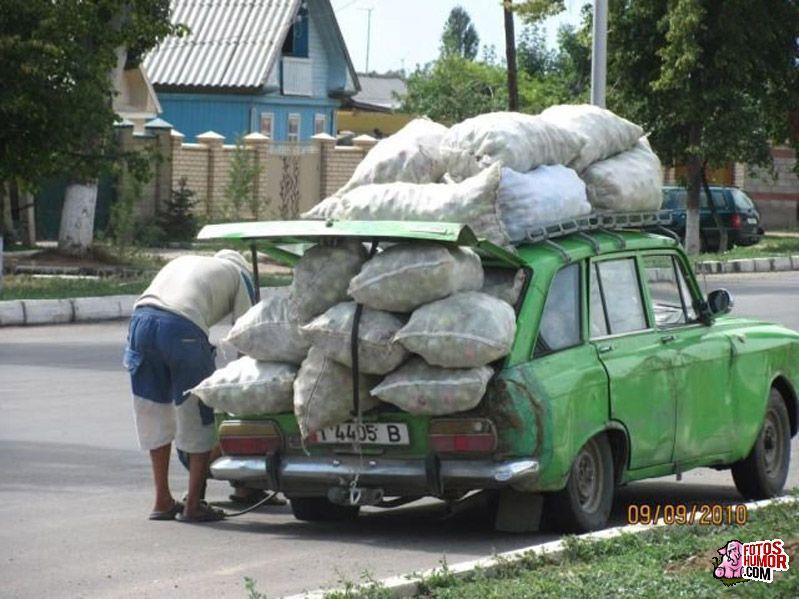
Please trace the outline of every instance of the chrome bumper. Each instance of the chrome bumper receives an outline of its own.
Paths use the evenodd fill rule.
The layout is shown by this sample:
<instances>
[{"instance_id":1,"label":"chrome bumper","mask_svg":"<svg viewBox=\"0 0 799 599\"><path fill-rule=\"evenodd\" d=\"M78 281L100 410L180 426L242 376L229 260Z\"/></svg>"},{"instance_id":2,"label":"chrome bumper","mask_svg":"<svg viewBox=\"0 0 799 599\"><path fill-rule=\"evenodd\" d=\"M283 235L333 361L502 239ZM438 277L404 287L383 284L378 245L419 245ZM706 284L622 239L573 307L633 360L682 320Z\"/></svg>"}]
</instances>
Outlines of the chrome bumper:
<instances>
[{"instance_id":1,"label":"chrome bumper","mask_svg":"<svg viewBox=\"0 0 799 599\"><path fill-rule=\"evenodd\" d=\"M228 456L217 459L210 467L214 479L245 482L250 486L284 492L290 494L325 494L330 487L347 486L357 474L359 486L381 488L388 495L440 495L445 491L461 491L509 487L526 489L538 479L539 463L536 459L525 458L496 462L487 460L391 459L387 458L347 456L325 457L292 456L279 459L273 456L265 458Z\"/></svg>"}]
</instances>

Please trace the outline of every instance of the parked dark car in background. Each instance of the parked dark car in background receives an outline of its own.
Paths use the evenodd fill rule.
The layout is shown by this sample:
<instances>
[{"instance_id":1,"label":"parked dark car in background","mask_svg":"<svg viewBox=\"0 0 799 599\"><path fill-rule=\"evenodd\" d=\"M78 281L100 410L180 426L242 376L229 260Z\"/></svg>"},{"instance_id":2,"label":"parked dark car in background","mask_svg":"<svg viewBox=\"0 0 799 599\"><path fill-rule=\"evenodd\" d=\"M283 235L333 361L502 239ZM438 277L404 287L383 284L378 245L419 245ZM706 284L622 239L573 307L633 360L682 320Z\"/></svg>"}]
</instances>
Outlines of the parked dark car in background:
<instances>
[{"instance_id":1,"label":"parked dark car in background","mask_svg":"<svg viewBox=\"0 0 799 599\"><path fill-rule=\"evenodd\" d=\"M746 193L736 187L718 186L710 186L711 196L720 218L728 233L729 246L745 246L758 244L765 232L760 224L760 215L753 202ZM685 234L687 189L681 187L663 187L664 199L663 208L674 211L673 223L670 227L683 239ZM719 247L720 237L718 228L707 200L707 196L703 190L700 194L700 233L703 251L717 251Z\"/></svg>"}]
</instances>

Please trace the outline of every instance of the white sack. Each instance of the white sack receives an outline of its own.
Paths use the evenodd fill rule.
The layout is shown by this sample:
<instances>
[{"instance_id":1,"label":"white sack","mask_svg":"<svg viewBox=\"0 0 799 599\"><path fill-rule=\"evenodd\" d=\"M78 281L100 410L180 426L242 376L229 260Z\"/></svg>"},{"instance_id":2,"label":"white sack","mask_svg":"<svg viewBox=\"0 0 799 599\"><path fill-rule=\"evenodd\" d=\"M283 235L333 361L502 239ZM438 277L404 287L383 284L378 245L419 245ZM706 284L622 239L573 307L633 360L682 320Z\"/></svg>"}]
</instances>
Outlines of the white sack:
<instances>
[{"instance_id":1,"label":"white sack","mask_svg":"<svg viewBox=\"0 0 799 599\"><path fill-rule=\"evenodd\" d=\"M293 385L297 372L297 367L289 364L270 362L261 362L249 357L245 356L216 371L190 391L209 406L234 415L267 414L291 412L293 403Z\"/></svg>"},{"instance_id":2,"label":"white sack","mask_svg":"<svg viewBox=\"0 0 799 599\"><path fill-rule=\"evenodd\" d=\"M643 134L643 128L603 108L589 104L571 105L567 104L553 106L543 111L540 116L544 120L585 138L585 143L574 160L563 163L581 172L591 164L632 148Z\"/></svg>"},{"instance_id":3,"label":"white sack","mask_svg":"<svg viewBox=\"0 0 799 599\"><path fill-rule=\"evenodd\" d=\"M489 381L493 374L492 368L485 366L468 369L453 369L431 366L419 357L410 360L397 370L390 374L376 387L372 391L373 395L410 413L420 415L444 415L466 411L476 406L484 395Z\"/></svg>"},{"instance_id":4,"label":"white sack","mask_svg":"<svg viewBox=\"0 0 799 599\"><path fill-rule=\"evenodd\" d=\"M587 199L586 186L574 170L561 165L541 166L527 173L520 173L508 168L502 169L498 198L501 217L507 233L512 242L517 242L525 239L530 228L552 222L579 217L591 213L591 206Z\"/></svg>"},{"instance_id":5,"label":"white sack","mask_svg":"<svg viewBox=\"0 0 799 599\"><path fill-rule=\"evenodd\" d=\"M480 291L499 299L515 307L522 291L524 284L525 275L523 269L512 269L497 267L484 268L484 283Z\"/></svg>"},{"instance_id":6,"label":"white sack","mask_svg":"<svg viewBox=\"0 0 799 599\"><path fill-rule=\"evenodd\" d=\"M454 180L460 181L473 176L490 166L497 163L520 172L526 172L540 165L557 164L567 164L576 158L585 141L582 135L559 126L538 116L511 112L496 112L476 116L453 126L441 141L440 151L447 171Z\"/></svg>"},{"instance_id":7,"label":"white sack","mask_svg":"<svg viewBox=\"0 0 799 599\"><path fill-rule=\"evenodd\" d=\"M294 382L294 410L301 433L304 438L310 434L324 428L342 423L350 419L353 408L353 375L352 370L325 356L321 350L312 346L306 359L302 364ZM370 396L370 390L377 381L372 377L359 375L359 399L362 413L377 406L377 400Z\"/></svg>"},{"instance_id":8,"label":"white sack","mask_svg":"<svg viewBox=\"0 0 799 599\"><path fill-rule=\"evenodd\" d=\"M407 357L408 351L392 339L406 321L394 314L380 310L364 308L361 315L358 332L358 349L359 371L365 374L385 374L397 368ZM312 342L313 346L330 358L348 367L352 367L351 339L356 306L355 302L345 302L334 306L303 327L303 331Z\"/></svg>"},{"instance_id":9,"label":"white sack","mask_svg":"<svg viewBox=\"0 0 799 599\"><path fill-rule=\"evenodd\" d=\"M481 292L469 291L455 294L447 298L421 306L414 311L407 325L397 333L396 339L410 351L422 356L429 364L451 368L469 368L485 365L508 354L514 340L516 327L514 310L508 303Z\"/></svg>"},{"instance_id":10,"label":"white sack","mask_svg":"<svg viewBox=\"0 0 799 599\"><path fill-rule=\"evenodd\" d=\"M587 186L589 200L595 209L624 212L649 211L660 209L662 201L662 174L660 161L651 149L646 138L641 138L633 149L596 163L587 168L581 175Z\"/></svg>"},{"instance_id":11,"label":"white sack","mask_svg":"<svg viewBox=\"0 0 799 599\"><path fill-rule=\"evenodd\" d=\"M366 257L366 252L361 243L349 241L335 246L315 246L306 251L294 268L294 273L291 289L291 298L300 322L306 323L336 304L348 299L347 288L351 279L359 272Z\"/></svg>"},{"instance_id":12,"label":"white sack","mask_svg":"<svg viewBox=\"0 0 799 599\"><path fill-rule=\"evenodd\" d=\"M241 353L259 360L285 362L299 365L304 359L311 344L303 337L297 312L291 301L289 287L276 287L263 290L261 301L239 318L223 341L231 344Z\"/></svg>"},{"instance_id":13,"label":"white sack","mask_svg":"<svg viewBox=\"0 0 799 599\"><path fill-rule=\"evenodd\" d=\"M458 184L421 184L401 183L368 185L354 189L340 198L330 198L321 204L325 210L323 214L311 211L304 214L302 218L329 218L343 220L383 220L457 222L469 225L479 237L483 237L499 245L507 245L509 241L499 216L497 197L500 180L500 168L496 166Z\"/></svg>"},{"instance_id":14,"label":"white sack","mask_svg":"<svg viewBox=\"0 0 799 599\"><path fill-rule=\"evenodd\" d=\"M480 289L483 284L483 270L479 256L469 248L449 248L440 244L399 243L376 255L364 265L361 271L350 283L349 293L356 301L374 309L398 312L409 312L421 305L447 296L459 291Z\"/></svg>"},{"instance_id":15,"label":"white sack","mask_svg":"<svg viewBox=\"0 0 799 599\"><path fill-rule=\"evenodd\" d=\"M426 118L418 118L411 121L396 133L378 142L360 163L348 183L334 195L339 196L357 187L371 184L400 182L419 183L428 183L437 182L445 171L439 152L439 147L441 140L448 130L445 126L434 122Z\"/></svg>"}]
</instances>

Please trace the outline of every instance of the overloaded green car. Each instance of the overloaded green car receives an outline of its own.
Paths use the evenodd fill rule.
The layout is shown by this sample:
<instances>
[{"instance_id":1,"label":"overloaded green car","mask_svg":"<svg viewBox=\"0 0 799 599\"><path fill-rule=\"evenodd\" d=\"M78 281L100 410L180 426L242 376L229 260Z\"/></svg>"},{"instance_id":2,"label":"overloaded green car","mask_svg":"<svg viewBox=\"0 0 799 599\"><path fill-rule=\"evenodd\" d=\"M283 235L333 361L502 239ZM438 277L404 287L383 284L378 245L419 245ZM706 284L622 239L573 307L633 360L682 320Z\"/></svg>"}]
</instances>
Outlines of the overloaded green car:
<instances>
[{"instance_id":1,"label":"overloaded green car","mask_svg":"<svg viewBox=\"0 0 799 599\"><path fill-rule=\"evenodd\" d=\"M454 501L475 490L498 490L498 511L507 529L541 524L561 530L582 531L601 528L608 519L616 486L632 481L682 472L699 467L729 468L738 489L746 498L765 498L780 494L788 473L791 437L798 432L799 334L778 325L728 315L733 301L724 289L703 296L682 249L673 238L641 229L607 230L608 224L589 219L571 230L547 231L510 251L477 239L468 227L444 223L300 221L207 226L199 238L245 239L289 265L299 257L285 249L286 244L324 243L331 239L352 238L382 244L413 241L469 246L480 254L486 267L524 270L524 286L517 305L517 332L511 353L498 364L487 395L475 410L443 417L415 416L386 404L364 415L363 425L342 424L303 441L293 414L221 418L219 436L224 455L212 465L213 477L282 492L290 499L294 515L303 521L354 518L361 505L391 506L426 495Z\"/></svg>"}]
</instances>

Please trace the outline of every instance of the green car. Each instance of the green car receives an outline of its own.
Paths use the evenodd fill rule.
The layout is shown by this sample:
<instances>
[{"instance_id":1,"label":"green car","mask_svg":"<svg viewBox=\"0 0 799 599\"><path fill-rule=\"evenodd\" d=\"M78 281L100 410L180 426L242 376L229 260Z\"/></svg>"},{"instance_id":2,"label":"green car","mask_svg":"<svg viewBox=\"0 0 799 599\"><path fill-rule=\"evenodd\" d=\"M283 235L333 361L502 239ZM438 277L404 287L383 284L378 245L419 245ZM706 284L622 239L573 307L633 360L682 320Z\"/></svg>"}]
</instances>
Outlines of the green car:
<instances>
[{"instance_id":1,"label":"green car","mask_svg":"<svg viewBox=\"0 0 799 599\"><path fill-rule=\"evenodd\" d=\"M420 241L469 246L480 254L485 267L524 272L524 285L516 305L517 331L511 353L499 363L485 399L472 411L441 417L411 415L387 404L365 414L361 424L346 423L303 441L293 414L220 417L219 436L223 455L211 465L214 478L285 493L298 520L334 520L354 517L362 504L389 507L426 496L454 501L475 490L493 490L500 528L535 530L538 525L565 531L588 531L606 525L616 487L631 481L683 472L698 467L730 468L738 490L747 498L765 498L780 494L788 473L791 437L797 433L797 387L799 383L799 334L778 325L728 315L733 301L724 289L703 297L681 246L670 237L640 229L609 230L597 222L571 232L546 233L510 251L476 238L468 227L449 223L291 221L206 226L200 239L244 239L289 265L299 257L285 249L288 244L319 243L335 237L382 243Z\"/></svg>"}]
</instances>

